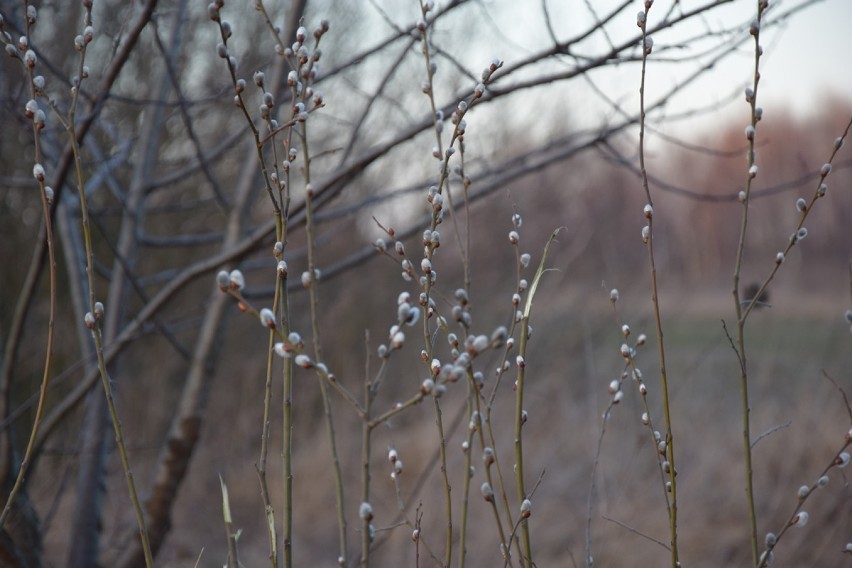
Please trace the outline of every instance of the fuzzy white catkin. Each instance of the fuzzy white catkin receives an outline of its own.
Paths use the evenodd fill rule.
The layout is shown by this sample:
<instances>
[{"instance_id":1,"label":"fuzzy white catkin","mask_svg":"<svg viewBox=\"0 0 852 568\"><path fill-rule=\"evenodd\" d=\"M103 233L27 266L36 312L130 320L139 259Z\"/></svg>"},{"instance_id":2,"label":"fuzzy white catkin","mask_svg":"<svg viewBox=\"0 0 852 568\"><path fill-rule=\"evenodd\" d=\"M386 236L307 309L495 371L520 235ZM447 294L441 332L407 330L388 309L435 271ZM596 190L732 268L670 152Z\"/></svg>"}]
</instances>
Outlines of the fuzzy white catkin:
<instances>
[{"instance_id":1,"label":"fuzzy white catkin","mask_svg":"<svg viewBox=\"0 0 852 568\"><path fill-rule=\"evenodd\" d=\"M239 270L236 269L231 271L229 275L231 286L239 290L243 290L245 287L245 279L243 273Z\"/></svg>"},{"instance_id":2,"label":"fuzzy white catkin","mask_svg":"<svg viewBox=\"0 0 852 568\"><path fill-rule=\"evenodd\" d=\"M274 315L271 309L267 308L263 308L259 314L259 318L261 325L274 329L276 324Z\"/></svg>"},{"instance_id":3,"label":"fuzzy white catkin","mask_svg":"<svg viewBox=\"0 0 852 568\"><path fill-rule=\"evenodd\" d=\"M280 342L274 344L274 352L280 357L285 358L289 358L290 354L286 349L284 343Z\"/></svg>"}]
</instances>

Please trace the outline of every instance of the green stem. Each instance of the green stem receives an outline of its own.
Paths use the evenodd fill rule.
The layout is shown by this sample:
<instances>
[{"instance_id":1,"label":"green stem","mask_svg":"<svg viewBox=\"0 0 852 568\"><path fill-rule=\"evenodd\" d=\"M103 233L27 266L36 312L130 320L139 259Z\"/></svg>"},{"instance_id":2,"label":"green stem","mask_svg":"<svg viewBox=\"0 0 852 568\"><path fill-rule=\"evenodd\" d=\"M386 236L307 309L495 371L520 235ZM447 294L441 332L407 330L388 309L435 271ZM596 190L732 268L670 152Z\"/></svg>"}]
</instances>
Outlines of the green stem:
<instances>
[{"instance_id":1,"label":"green stem","mask_svg":"<svg viewBox=\"0 0 852 568\"><path fill-rule=\"evenodd\" d=\"M663 327L659 303L657 273L654 253L653 202L651 197L645 161L644 143L645 133L645 86L647 59L651 51L646 32L646 23L651 4L646 2L642 26L642 60L640 90L640 114L639 157L643 188L647 201L646 217L648 230L647 241L648 256L651 273L651 288L657 338L658 342L658 355L660 367L660 375L666 431L665 437L666 449L666 457L670 464L669 483L665 497L669 520L671 555L671 568L678 568L680 564L678 549L677 520L677 491L674 437L668 386Z\"/></svg>"},{"instance_id":2,"label":"green stem","mask_svg":"<svg viewBox=\"0 0 852 568\"><path fill-rule=\"evenodd\" d=\"M752 452L750 426L750 408L748 386L748 374L745 335L746 313L744 313L740 292L740 278L743 262L749 215L750 194L753 177L751 170L755 163L755 130L758 122L757 109L757 96L760 78L759 66L762 49L759 43L761 18L763 13L762 0L757 1L757 26L751 29L754 40L754 67L752 93L750 98L751 122L752 135L748 137L749 148L747 156L749 169L742 204L742 212L733 279L733 295L737 320L737 333L736 344L740 367L740 384L741 406L743 428L742 435L746 489L746 499L749 519L750 545L752 556L752 565L756 566L759 562L759 550L753 480Z\"/></svg>"},{"instance_id":3,"label":"green stem","mask_svg":"<svg viewBox=\"0 0 852 568\"><path fill-rule=\"evenodd\" d=\"M523 502L527 497L524 480L524 467L522 438L523 418L523 400L525 373L525 363L518 364L516 391L515 418L515 449L516 485L519 502ZM532 568L533 564L532 560L531 543L528 523L525 518L521 523L521 535L523 550L523 557L521 561L526 568ZM522 326L520 334L519 356L525 359L527 350L529 322L529 315L525 315L522 321Z\"/></svg>"}]
</instances>

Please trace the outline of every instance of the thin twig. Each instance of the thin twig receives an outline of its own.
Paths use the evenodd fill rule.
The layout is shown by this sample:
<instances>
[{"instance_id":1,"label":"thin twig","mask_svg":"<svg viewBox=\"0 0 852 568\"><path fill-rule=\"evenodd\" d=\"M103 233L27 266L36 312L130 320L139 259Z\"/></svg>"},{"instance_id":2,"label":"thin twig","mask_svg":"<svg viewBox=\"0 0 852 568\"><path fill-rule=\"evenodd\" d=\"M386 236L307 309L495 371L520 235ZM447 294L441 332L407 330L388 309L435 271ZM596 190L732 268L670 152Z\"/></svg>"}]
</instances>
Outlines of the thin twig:
<instances>
[{"instance_id":1,"label":"thin twig","mask_svg":"<svg viewBox=\"0 0 852 568\"><path fill-rule=\"evenodd\" d=\"M615 519L602 515L602 518L607 521L611 522L649 541L658 545L671 553L671 547L665 543L648 535L633 527Z\"/></svg>"}]
</instances>

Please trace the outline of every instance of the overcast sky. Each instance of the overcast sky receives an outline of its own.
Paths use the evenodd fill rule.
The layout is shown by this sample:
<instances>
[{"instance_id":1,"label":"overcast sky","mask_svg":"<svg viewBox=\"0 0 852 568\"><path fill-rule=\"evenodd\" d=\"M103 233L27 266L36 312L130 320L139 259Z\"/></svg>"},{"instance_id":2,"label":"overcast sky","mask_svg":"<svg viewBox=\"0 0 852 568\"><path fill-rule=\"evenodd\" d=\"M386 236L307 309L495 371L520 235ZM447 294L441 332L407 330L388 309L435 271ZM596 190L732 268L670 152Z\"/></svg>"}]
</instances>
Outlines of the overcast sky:
<instances>
[{"instance_id":1,"label":"overcast sky","mask_svg":"<svg viewBox=\"0 0 852 568\"><path fill-rule=\"evenodd\" d=\"M761 62L761 82L758 102L767 112L767 118L778 112L791 112L802 118L818 113L828 96L838 96L849 100L852 107L852 0L823 0L799 13L784 26L771 31L761 42L766 53ZM752 62L749 57L734 57L718 68L700 90L709 98L723 99L730 91L731 85L751 83ZM741 104L728 105L721 113L721 117L747 120L747 109L743 100ZM779 10L784 10L802 2L795 0L769 0ZM744 8L751 8L754 1L738 0L729 7L741 14ZM713 128L719 117L709 117L697 122L696 126L701 129ZM844 126L849 117L838 117L838 128Z\"/></svg>"},{"instance_id":2,"label":"overcast sky","mask_svg":"<svg viewBox=\"0 0 852 568\"><path fill-rule=\"evenodd\" d=\"M803 11L782 28L773 31L767 41L763 42L766 54L761 63L761 101L766 106L785 107L799 115L805 116L817 110L826 95L836 95L852 100L852 0L823 0ZM725 66L719 70L723 77L732 82L748 80L748 76L741 75L750 70L751 61L742 60ZM785 9L799 2L773 0L771 4L778 4L778 9ZM743 2L733 2L732 8L742 10Z\"/></svg>"},{"instance_id":3,"label":"overcast sky","mask_svg":"<svg viewBox=\"0 0 852 568\"><path fill-rule=\"evenodd\" d=\"M774 48L775 52L766 60L763 75L767 84L767 96L784 100L798 112L808 113L819 100L821 94L828 91L843 95L852 100L852 0L826 0L810 8L791 22Z\"/></svg>"},{"instance_id":4,"label":"overcast sky","mask_svg":"<svg viewBox=\"0 0 852 568\"><path fill-rule=\"evenodd\" d=\"M852 0L821 0L806 8L781 26L765 30L760 39L765 54L761 61L761 81L758 101L770 118L772 112L792 111L803 117L818 110L828 94L852 100ZM732 93L750 84L753 71L753 44L747 40L736 54L727 58L684 96L674 100L667 110L671 112L729 99ZM526 48L532 51L549 43L549 37L530 33L530 29L541 29L541 2L505 2L501 0L482 0L482 4L493 10L494 19L503 34L519 48L517 52L499 55L510 61ZM667 32L655 38L655 56L669 58L679 50L665 52L664 48L683 39L702 33L705 25L717 30L747 22L755 10L755 0L735 0L692 21L689 26L678 26L675 32ZM557 37L565 39L588 27L590 16L587 6L592 5L601 16L620 3L614 0L546 0ZM634 67L622 66L594 75L599 87L626 106L637 100L638 76ZM652 55L648 73L649 92L666 90L684 76L684 69L654 61ZM595 109L597 96L592 92L576 94L583 87L577 81L564 95L574 98L571 103L577 117L602 113L602 108ZM642 0L635 0L635 6L606 26L613 37L623 38L635 32L635 13L642 8ZM693 123L690 128L704 129L718 125L720 117L735 119L741 111L744 121L748 111L744 101L738 100L709 117ZM770 9L766 17L770 19L797 6L804 4L809 0L770 0ZM659 0L651 10L650 24L658 21L671 7L671 0ZM688 11L706 4L708 0L679 0L683 10ZM593 41L604 41L598 33ZM679 131L680 125L669 125Z\"/></svg>"}]
</instances>

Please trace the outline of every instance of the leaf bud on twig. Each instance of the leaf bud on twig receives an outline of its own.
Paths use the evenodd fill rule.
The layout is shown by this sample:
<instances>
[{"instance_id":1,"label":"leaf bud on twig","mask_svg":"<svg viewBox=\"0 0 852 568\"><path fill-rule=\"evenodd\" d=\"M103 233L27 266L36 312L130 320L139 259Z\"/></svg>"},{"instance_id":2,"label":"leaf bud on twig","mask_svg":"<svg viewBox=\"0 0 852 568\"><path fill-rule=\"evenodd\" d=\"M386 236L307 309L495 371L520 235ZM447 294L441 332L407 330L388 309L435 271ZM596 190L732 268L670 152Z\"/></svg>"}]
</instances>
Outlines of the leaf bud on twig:
<instances>
[{"instance_id":1,"label":"leaf bud on twig","mask_svg":"<svg viewBox=\"0 0 852 568\"><path fill-rule=\"evenodd\" d=\"M750 35L755 36L759 35L758 34L760 29L760 25L759 21L756 19L752 21L750 25L749 30Z\"/></svg>"}]
</instances>

